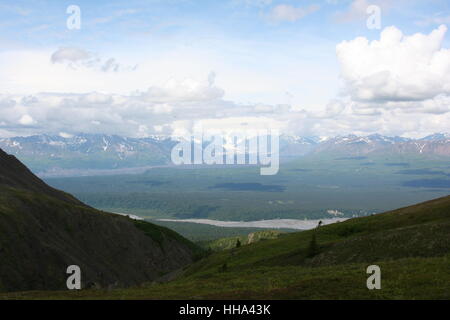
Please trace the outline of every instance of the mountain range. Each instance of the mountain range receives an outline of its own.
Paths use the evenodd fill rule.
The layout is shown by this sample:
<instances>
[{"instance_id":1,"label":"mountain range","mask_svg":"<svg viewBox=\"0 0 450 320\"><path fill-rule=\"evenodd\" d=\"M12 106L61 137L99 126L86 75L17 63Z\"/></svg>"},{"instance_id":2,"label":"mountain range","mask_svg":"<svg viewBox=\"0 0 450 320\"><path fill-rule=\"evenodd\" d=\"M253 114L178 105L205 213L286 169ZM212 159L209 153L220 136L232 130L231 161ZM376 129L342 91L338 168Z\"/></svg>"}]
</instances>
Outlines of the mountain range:
<instances>
[{"instance_id":1,"label":"mountain range","mask_svg":"<svg viewBox=\"0 0 450 320\"><path fill-rule=\"evenodd\" d=\"M58 135L39 135L24 137L0 138L0 148L20 159L33 171L43 176L60 175L69 175L78 171L116 170L133 168L170 165L171 150L180 141L166 136L155 136L143 138L128 138L115 135L93 134L81 134L70 137L62 137ZM377 134L366 136L349 135L330 138L306 137L284 135L280 136L280 157L285 160L312 154L352 157L369 155L390 154L437 156L450 157L450 134L444 133L438 133L418 139L399 137L390 137Z\"/></svg>"}]
</instances>

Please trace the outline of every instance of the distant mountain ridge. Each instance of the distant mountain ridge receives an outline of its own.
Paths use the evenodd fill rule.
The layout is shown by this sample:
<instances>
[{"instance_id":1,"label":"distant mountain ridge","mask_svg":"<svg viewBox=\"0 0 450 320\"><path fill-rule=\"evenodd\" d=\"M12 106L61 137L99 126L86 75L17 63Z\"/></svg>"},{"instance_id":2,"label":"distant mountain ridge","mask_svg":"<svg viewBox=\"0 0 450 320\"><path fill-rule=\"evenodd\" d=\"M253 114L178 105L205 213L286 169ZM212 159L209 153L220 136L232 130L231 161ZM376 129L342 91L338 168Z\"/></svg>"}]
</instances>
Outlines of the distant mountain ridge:
<instances>
[{"instance_id":1,"label":"distant mountain ridge","mask_svg":"<svg viewBox=\"0 0 450 320\"><path fill-rule=\"evenodd\" d=\"M319 144L314 150L315 153L327 152L331 152L342 155L352 156L374 154L416 154L450 156L450 135L440 133L427 136L423 138L417 139L398 137L389 137L376 134L362 137L354 135L340 136L326 140Z\"/></svg>"},{"instance_id":2,"label":"distant mountain ridge","mask_svg":"<svg viewBox=\"0 0 450 320\"><path fill-rule=\"evenodd\" d=\"M154 136L143 138L129 138L116 135L92 134L80 134L72 137L62 137L58 135L38 135L26 137L0 138L0 147L9 153L15 155L35 172L42 173L63 170L77 169L90 170L108 170L152 166L171 165L170 156L172 148L179 141L166 136ZM391 137L375 134L366 136L348 135L329 138L282 135L280 139L280 157L286 159L299 157L311 154L327 154L343 156L357 156L375 154L435 155L442 156L450 156L450 133L437 133L418 139L399 137Z\"/></svg>"},{"instance_id":3,"label":"distant mountain ridge","mask_svg":"<svg viewBox=\"0 0 450 320\"><path fill-rule=\"evenodd\" d=\"M4 138L0 140L0 147L7 152L16 156L35 172L40 172L58 169L115 169L166 164L170 161L170 151L175 143L169 139L153 137L139 139L123 137L115 135L87 134L81 134L66 138L56 135L38 135L26 137Z\"/></svg>"}]
</instances>

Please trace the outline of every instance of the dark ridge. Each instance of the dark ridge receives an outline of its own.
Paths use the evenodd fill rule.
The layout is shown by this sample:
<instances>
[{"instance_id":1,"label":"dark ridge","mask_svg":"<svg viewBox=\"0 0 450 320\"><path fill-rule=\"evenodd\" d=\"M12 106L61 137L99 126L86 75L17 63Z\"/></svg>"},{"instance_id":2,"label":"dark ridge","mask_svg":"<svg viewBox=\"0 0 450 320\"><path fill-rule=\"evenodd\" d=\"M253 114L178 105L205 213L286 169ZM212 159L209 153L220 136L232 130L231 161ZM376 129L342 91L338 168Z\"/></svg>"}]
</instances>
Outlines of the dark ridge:
<instances>
[{"instance_id":1,"label":"dark ridge","mask_svg":"<svg viewBox=\"0 0 450 320\"><path fill-rule=\"evenodd\" d=\"M49 186L36 176L13 155L9 155L0 149L0 186L5 186L14 188L18 188L30 191L42 193L60 200L79 205L83 205L81 202L72 196Z\"/></svg>"},{"instance_id":2,"label":"dark ridge","mask_svg":"<svg viewBox=\"0 0 450 320\"><path fill-rule=\"evenodd\" d=\"M163 275L181 268L193 262L202 252L195 245L169 229L141 221L136 221L126 217L97 210L85 205L74 197L50 187L37 177L13 156L8 155L0 149L0 291L55 290L66 290L67 266L76 265L80 267L82 276L82 288L107 288L137 285L157 279Z\"/></svg>"}]
</instances>

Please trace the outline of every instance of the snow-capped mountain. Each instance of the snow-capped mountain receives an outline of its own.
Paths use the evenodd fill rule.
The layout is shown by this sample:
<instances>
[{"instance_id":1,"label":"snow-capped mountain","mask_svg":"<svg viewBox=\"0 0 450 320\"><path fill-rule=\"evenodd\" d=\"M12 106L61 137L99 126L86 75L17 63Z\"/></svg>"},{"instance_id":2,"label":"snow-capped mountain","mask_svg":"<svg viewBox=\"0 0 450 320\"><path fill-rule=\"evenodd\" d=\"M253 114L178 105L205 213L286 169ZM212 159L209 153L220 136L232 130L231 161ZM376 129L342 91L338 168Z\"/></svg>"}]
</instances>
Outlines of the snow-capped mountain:
<instances>
[{"instance_id":1,"label":"snow-capped mountain","mask_svg":"<svg viewBox=\"0 0 450 320\"><path fill-rule=\"evenodd\" d=\"M0 148L7 152L16 156L37 172L46 171L52 169L111 169L164 164L170 160L170 150L175 143L169 139L152 137L139 139L122 137L115 135L87 134L82 134L71 137L66 137L47 135L40 135L25 137L6 138L0 139Z\"/></svg>"},{"instance_id":2,"label":"snow-capped mountain","mask_svg":"<svg viewBox=\"0 0 450 320\"><path fill-rule=\"evenodd\" d=\"M425 141L446 141L450 140L450 134L448 133L436 133L431 135L430 135L420 139L418 140Z\"/></svg>"},{"instance_id":3,"label":"snow-capped mountain","mask_svg":"<svg viewBox=\"0 0 450 320\"><path fill-rule=\"evenodd\" d=\"M354 135L340 136L326 140L318 145L313 152L317 153L324 152L332 152L340 155L353 156L373 154L393 154L422 154L450 156L450 139L448 134L435 134L419 139L413 139L401 137L389 137L377 134L366 136L358 136Z\"/></svg>"},{"instance_id":4,"label":"snow-capped mountain","mask_svg":"<svg viewBox=\"0 0 450 320\"><path fill-rule=\"evenodd\" d=\"M71 169L85 169L89 170L131 168L170 164L171 151L177 141L165 136L154 136L143 138L128 138L115 135L89 134L81 134L69 137L63 137L56 135L39 135L26 137L0 138L0 148L17 157L38 173ZM399 137L390 137L377 134L366 136L348 135L329 138L321 137L307 137L284 135L280 136L280 155L282 159L290 159L311 154L328 154L334 156L356 156L376 154L405 154L450 156L450 135L445 133L439 133L418 139L414 139Z\"/></svg>"},{"instance_id":5,"label":"snow-capped mountain","mask_svg":"<svg viewBox=\"0 0 450 320\"><path fill-rule=\"evenodd\" d=\"M280 140L280 155L285 158L291 158L300 156L305 155L313 151L316 146L317 146L318 142L312 137L306 137L287 135L281 135Z\"/></svg>"}]
</instances>

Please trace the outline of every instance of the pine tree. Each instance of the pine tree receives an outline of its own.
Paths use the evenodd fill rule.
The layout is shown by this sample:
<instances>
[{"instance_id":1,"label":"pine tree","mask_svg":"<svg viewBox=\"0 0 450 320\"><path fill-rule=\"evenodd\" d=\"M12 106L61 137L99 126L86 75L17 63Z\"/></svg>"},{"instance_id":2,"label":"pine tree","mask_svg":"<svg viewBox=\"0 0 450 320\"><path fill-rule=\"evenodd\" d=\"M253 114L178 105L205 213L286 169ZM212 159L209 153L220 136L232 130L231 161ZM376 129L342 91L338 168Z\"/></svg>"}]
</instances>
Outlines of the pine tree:
<instances>
[{"instance_id":1,"label":"pine tree","mask_svg":"<svg viewBox=\"0 0 450 320\"><path fill-rule=\"evenodd\" d=\"M316 233L314 232L310 241L307 253L307 257L313 257L318 254L318 247L316 237Z\"/></svg>"},{"instance_id":2,"label":"pine tree","mask_svg":"<svg viewBox=\"0 0 450 320\"><path fill-rule=\"evenodd\" d=\"M226 272L228 268L227 263L225 263L221 266L220 271L222 272Z\"/></svg>"}]
</instances>

